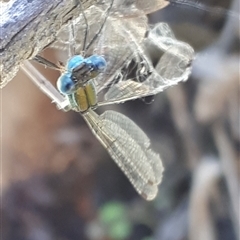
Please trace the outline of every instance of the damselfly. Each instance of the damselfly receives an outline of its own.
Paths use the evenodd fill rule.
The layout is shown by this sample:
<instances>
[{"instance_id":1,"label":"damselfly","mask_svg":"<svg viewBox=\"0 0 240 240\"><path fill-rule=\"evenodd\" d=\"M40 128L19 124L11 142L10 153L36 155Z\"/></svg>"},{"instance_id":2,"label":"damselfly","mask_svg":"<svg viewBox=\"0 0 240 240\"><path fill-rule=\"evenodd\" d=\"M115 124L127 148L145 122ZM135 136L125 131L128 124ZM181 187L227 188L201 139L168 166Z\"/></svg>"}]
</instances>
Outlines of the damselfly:
<instances>
[{"instance_id":1,"label":"damselfly","mask_svg":"<svg viewBox=\"0 0 240 240\"><path fill-rule=\"evenodd\" d=\"M117 5L111 0L105 13L100 6L94 6L82 13L81 18L68 28L70 35L69 40L71 57L64 68L62 64L57 65L39 56L35 60L50 67L58 70L62 73L57 82L58 89L64 97L64 101L58 101L54 95L56 92L48 82L39 82L38 85L57 103L59 108L80 112L92 131L106 149L112 158L126 175L138 193L148 200L154 199L158 191L158 185L162 180L163 166L159 155L150 149L150 141L144 132L129 118L115 111L105 111L101 116L93 111L97 106L118 103L155 94L181 81L186 80L190 72L190 64L193 57L193 49L187 44L176 40L167 24L159 24L149 31L148 37L144 37L147 30L147 19L143 9L149 12L149 3L140 9L136 7L140 1L135 1L127 6L123 4ZM145 51L145 44L151 44L162 50L164 54L154 67ZM79 30L78 25L84 35L80 42L73 45ZM102 24L96 32L98 23L97 18L103 19ZM102 102L97 99L100 95L104 96ZM157 7L163 1L154 1ZM121 5L120 11L115 10ZM82 11L81 2L78 4ZM80 28L85 24L85 29ZM64 43L63 37L60 42ZM90 55L90 51L95 53Z\"/></svg>"}]
</instances>

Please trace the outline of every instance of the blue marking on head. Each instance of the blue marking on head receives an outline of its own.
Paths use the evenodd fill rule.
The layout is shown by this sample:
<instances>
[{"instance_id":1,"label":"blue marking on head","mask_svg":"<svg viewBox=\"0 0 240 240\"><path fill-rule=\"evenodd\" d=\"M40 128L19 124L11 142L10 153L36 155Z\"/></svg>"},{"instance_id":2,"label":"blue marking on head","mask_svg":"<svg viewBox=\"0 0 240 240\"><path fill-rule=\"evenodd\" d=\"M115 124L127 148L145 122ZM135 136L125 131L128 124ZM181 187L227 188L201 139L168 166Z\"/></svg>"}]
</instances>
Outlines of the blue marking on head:
<instances>
[{"instance_id":1,"label":"blue marking on head","mask_svg":"<svg viewBox=\"0 0 240 240\"><path fill-rule=\"evenodd\" d=\"M93 67L95 71L100 72L104 70L105 70L107 64L105 59L101 56L99 55L93 55L91 56L87 58L86 58L84 62L86 62L88 64L92 65L92 67Z\"/></svg>"},{"instance_id":2,"label":"blue marking on head","mask_svg":"<svg viewBox=\"0 0 240 240\"><path fill-rule=\"evenodd\" d=\"M57 83L57 87L60 92L66 95L73 93L75 91L75 87L76 83L74 83L74 82L71 78L71 73L65 73L63 74L58 78Z\"/></svg>"},{"instance_id":3,"label":"blue marking on head","mask_svg":"<svg viewBox=\"0 0 240 240\"><path fill-rule=\"evenodd\" d=\"M80 55L77 55L73 56L73 57L69 59L66 66L67 70L71 72L72 70L73 69L80 65L83 61L85 59Z\"/></svg>"}]
</instances>

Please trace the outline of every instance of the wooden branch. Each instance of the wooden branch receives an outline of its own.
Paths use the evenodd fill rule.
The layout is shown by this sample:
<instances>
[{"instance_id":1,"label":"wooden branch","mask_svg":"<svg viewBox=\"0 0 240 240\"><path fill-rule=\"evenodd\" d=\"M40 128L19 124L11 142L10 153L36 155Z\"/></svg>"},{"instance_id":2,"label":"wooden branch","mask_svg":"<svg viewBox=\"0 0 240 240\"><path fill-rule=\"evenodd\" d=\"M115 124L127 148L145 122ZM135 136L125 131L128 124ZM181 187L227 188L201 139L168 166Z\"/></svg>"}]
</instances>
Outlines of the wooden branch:
<instances>
[{"instance_id":1,"label":"wooden branch","mask_svg":"<svg viewBox=\"0 0 240 240\"><path fill-rule=\"evenodd\" d=\"M58 32L64 24L80 15L80 9L77 4L77 0L15 0L4 9L5 3L0 3L0 8L4 10L0 12L0 87L5 86L16 74L19 69L21 62L27 59L31 59L33 57L54 40ZM96 3L96 0L81 0L83 9L86 9Z\"/></svg>"}]
</instances>

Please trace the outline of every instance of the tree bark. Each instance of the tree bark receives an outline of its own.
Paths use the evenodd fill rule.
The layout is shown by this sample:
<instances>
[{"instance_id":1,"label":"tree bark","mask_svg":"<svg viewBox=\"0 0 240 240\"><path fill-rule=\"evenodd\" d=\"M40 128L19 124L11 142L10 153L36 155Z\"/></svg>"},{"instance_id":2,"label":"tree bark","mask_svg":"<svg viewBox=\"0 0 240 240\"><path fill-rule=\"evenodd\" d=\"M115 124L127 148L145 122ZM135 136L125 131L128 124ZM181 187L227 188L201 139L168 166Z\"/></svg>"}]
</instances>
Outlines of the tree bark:
<instances>
[{"instance_id":1,"label":"tree bark","mask_svg":"<svg viewBox=\"0 0 240 240\"><path fill-rule=\"evenodd\" d=\"M56 35L63 25L80 14L80 8L76 0L15 0L11 3L0 3L0 87L4 87L16 74L19 69L21 62L27 59L30 59L55 40ZM97 2L95 0L81 0L83 9L86 9Z\"/></svg>"}]
</instances>

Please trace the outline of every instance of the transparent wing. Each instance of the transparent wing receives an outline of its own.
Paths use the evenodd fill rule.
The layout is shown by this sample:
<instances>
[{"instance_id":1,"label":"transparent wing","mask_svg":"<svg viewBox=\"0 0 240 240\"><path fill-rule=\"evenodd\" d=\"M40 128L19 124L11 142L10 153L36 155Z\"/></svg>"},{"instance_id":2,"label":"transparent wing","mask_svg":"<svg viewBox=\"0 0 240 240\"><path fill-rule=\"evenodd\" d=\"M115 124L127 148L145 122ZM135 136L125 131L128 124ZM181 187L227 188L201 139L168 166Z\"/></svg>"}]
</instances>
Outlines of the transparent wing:
<instances>
[{"instance_id":1,"label":"transparent wing","mask_svg":"<svg viewBox=\"0 0 240 240\"><path fill-rule=\"evenodd\" d=\"M146 200L151 200L156 197L158 190L158 185L161 181L162 177L163 169L162 163L159 155L154 152L150 149L150 143L149 139L146 135L135 123L125 116L119 113L112 111L106 111L100 116L91 110L83 115L90 128L102 144L107 150L112 158L126 175L139 194L143 196Z\"/></svg>"},{"instance_id":2,"label":"transparent wing","mask_svg":"<svg viewBox=\"0 0 240 240\"><path fill-rule=\"evenodd\" d=\"M97 93L99 93L104 89L111 87L115 84L128 79L131 72L138 72L137 77L138 77L143 69L146 73L153 70L150 62L144 53L141 44L143 41L148 27L147 22L147 18L143 11L137 10L132 3L130 10L133 8L136 14L125 19L118 11L113 10L106 21L102 32L91 48L90 47L87 55L96 54L103 55L107 63L107 68L104 73L100 74L94 81ZM105 11L98 7L94 6L85 11L85 15L88 20L88 31L87 44L91 41L100 27L105 15ZM63 54L59 57L63 62L67 61L66 56L67 46L71 44L71 39L67 33L70 31L69 26L67 26L58 34L59 41L58 41L50 47L59 49ZM81 52L84 39L82 35L85 30L85 25L83 17L81 15L74 23L75 48L75 52L80 54Z\"/></svg>"},{"instance_id":3,"label":"transparent wing","mask_svg":"<svg viewBox=\"0 0 240 240\"><path fill-rule=\"evenodd\" d=\"M140 10L135 8L138 5L144 6L144 1L131 1L129 9L138 13L127 18L126 15L120 15L121 10L116 11L112 11L105 24L105 27L93 46L89 50L88 55L95 53L104 56L107 62L107 67L106 71L93 80L99 97L100 105L104 105L123 102L130 100L156 94L168 87L176 84L187 79L191 71L191 63L194 56L194 51L188 44L178 41L167 24L163 23L156 24L153 29L150 30L147 38L145 37L147 29L147 18L143 11L147 9L148 4ZM99 7L93 6L84 13L88 19L89 26L87 44L92 38L100 27L106 12ZM80 52L82 45L84 26L83 18L80 18L76 24L75 35L77 36L76 47L77 52ZM154 68L150 59L148 49L150 47L154 46L154 52L162 52L157 56L158 60ZM128 9L126 6L129 1L124 1L121 5L123 9ZM155 1L161 4L161 1ZM109 4L108 0L105 4Z\"/></svg>"},{"instance_id":4,"label":"transparent wing","mask_svg":"<svg viewBox=\"0 0 240 240\"><path fill-rule=\"evenodd\" d=\"M72 25L65 25L58 34L56 41L49 47L58 50L59 56L64 63L72 56L67 55L69 49L73 44L75 49L74 54L83 54L82 49L83 51L83 44L86 33L87 37L86 45L88 45L95 36L101 27L103 21L106 13L105 11L107 7L107 5L103 10L95 6L93 6L84 11L84 13L87 19L88 24L88 28L87 30L83 14L80 14L78 18L73 21ZM92 55L95 47L94 47L98 39L96 39L96 42L89 48L87 53L84 54L88 55ZM71 39L71 30L73 34L74 39Z\"/></svg>"},{"instance_id":5,"label":"transparent wing","mask_svg":"<svg viewBox=\"0 0 240 240\"><path fill-rule=\"evenodd\" d=\"M149 4L143 4L142 1L134 0L136 1L129 1L115 0L105 25L107 25L106 30L101 32L100 36L108 34L108 38L114 37L109 42L109 44L104 44L111 47L113 43L116 43L116 35L120 35L124 34L126 38L128 37L125 29L125 33L120 29L123 27L129 31L131 31L135 38L141 41L146 31L147 23L147 18L145 14L150 11L150 7ZM52 48L57 49L62 51L66 51L70 45L74 44L76 54L81 54L84 37L86 33L86 26L83 14L80 14L78 18L73 21L74 35L74 41L71 41L71 37L69 37L69 32L72 31L70 26L68 25L62 28L57 37L57 41L50 46ZM87 45L93 38L100 28L106 15L106 11L110 5L113 0L104 0L106 1L101 1L85 10L84 13L87 19L88 25L88 30ZM155 0L151 6L151 10L155 11L164 5L162 0ZM91 55L96 47L94 43L93 46L91 46L86 54ZM120 40L117 42L123 44Z\"/></svg>"},{"instance_id":6,"label":"transparent wing","mask_svg":"<svg viewBox=\"0 0 240 240\"><path fill-rule=\"evenodd\" d=\"M133 69L137 70L143 68L142 64L146 66L146 69L151 68L150 64L144 54L142 49L140 45L144 38L147 28L147 19L145 15L141 15L135 18L127 19L119 19L110 17L105 25L104 30L95 48L94 52L100 55L103 55L107 62L107 67L106 71L98 76L94 81L97 88L97 93L108 87L118 82L126 80Z\"/></svg>"},{"instance_id":7,"label":"transparent wing","mask_svg":"<svg viewBox=\"0 0 240 240\"><path fill-rule=\"evenodd\" d=\"M152 45L159 50L163 51L163 54L160 58L156 65L147 78L143 81L139 82L134 79L126 79L126 81L121 81L111 86L105 94L104 99L99 105L104 105L123 102L129 100L143 97L156 94L162 91L168 87L172 86L176 84L181 81L185 81L189 77L191 70L191 63L194 57L194 51L191 46L183 42L177 40L168 25L164 23L160 23L155 26L150 32L148 37L145 42L146 46Z\"/></svg>"}]
</instances>

